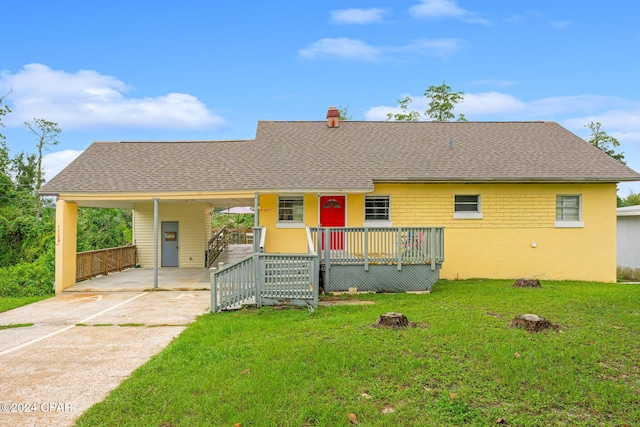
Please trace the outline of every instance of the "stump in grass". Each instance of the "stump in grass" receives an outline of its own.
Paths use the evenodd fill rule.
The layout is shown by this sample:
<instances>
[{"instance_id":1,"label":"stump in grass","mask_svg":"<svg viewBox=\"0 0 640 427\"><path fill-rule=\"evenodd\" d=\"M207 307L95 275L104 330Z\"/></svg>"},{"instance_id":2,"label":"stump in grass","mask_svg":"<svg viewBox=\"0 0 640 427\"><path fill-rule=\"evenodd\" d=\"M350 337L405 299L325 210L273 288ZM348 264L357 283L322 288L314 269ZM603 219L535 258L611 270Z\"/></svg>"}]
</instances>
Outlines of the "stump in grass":
<instances>
[{"instance_id":1,"label":"stump in grass","mask_svg":"<svg viewBox=\"0 0 640 427\"><path fill-rule=\"evenodd\" d=\"M521 279L517 279L513 285L513 287L535 287L540 288L541 286L540 282L536 279L529 279L519 278Z\"/></svg>"},{"instance_id":2,"label":"stump in grass","mask_svg":"<svg viewBox=\"0 0 640 427\"><path fill-rule=\"evenodd\" d=\"M521 314L513 319L511 323L511 327L517 328L521 328L531 332L539 332L548 329L552 329L557 330L560 328L558 326L553 324L548 320L544 318L534 314Z\"/></svg>"},{"instance_id":3,"label":"stump in grass","mask_svg":"<svg viewBox=\"0 0 640 427\"><path fill-rule=\"evenodd\" d=\"M406 316L400 313L390 312L379 316L376 322L373 326L377 328L381 328L398 329L405 328L411 325Z\"/></svg>"}]
</instances>

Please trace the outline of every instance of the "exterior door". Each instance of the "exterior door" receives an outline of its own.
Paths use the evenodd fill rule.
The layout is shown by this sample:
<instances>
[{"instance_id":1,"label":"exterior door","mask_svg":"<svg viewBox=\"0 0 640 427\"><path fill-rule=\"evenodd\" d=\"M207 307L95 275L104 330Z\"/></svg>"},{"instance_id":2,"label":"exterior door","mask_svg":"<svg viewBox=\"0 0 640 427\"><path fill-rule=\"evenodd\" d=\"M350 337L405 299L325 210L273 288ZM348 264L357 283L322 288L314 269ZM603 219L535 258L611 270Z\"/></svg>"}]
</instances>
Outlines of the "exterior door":
<instances>
[{"instance_id":1,"label":"exterior door","mask_svg":"<svg viewBox=\"0 0 640 427\"><path fill-rule=\"evenodd\" d=\"M320 226L326 228L345 227L345 223L346 203L345 196L320 196ZM344 232L332 231L330 234L330 250L344 250ZM324 237L323 235L322 247L324 250Z\"/></svg>"},{"instance_id":2,"label":"exterior door","mask_svg":"<svg viewBox=\"0 0 640 427\"><path fill-rule=\"evenodd\" d=\"M179 267L178 254L178 222L161 222L161 237L162 241L161 246L161 267Z\"/></svg>"}]
</instances>

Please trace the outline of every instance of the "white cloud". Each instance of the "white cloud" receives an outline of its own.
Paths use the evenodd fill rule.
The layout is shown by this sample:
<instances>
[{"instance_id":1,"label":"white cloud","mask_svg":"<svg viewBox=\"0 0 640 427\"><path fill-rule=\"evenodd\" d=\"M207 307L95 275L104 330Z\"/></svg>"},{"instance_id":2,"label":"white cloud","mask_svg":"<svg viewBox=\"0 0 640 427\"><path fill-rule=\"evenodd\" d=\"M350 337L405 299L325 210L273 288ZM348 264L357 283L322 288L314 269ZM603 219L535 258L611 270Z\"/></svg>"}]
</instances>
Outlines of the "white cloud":
<instances>
[{"instance_id":1,"label":"white cloud","mask_svg":"<svg viewBox=\"0 0 640 427\"><path fill-rule=\"evenodd\" d=\"M389 55L407 53L413 55L445 57L450 55L458 51L464 47L465 43L463 40L442 38L440 39L421 39L403 46L385 47L381 47L373 46L361 41L347 38L325 38L313 43L306 48L299 50L299 54L302 58L309 59L325 59L334 57L351 60L357 60L374 62L382 59L385 54Z\"/></svg>"},{"instance_id":2,"label":"white cloud","mask_svg":"<svg viewBox=\"0 0 640 427\"><path fill-rule=\"evenodd\" d=\"M489 92L485 93L466 93L464 101L457 106L456 110L464 113L469 118L479 114L516 114L525 111L527 107L525 103L510 95L497 92Z\"/></svg>"},{"instance_id":3,"label":"white cloud","mask_svg":"<svg viewBox=\"0 0 640 427\"><path fill-rule=\"evenodd\" d=\"M43 156L42 163L45 179L47 182L61 171L77 157L83 152L81 151L67 149L60 151L47 154Z\"/></svg>"},{"instance_id":4,"label":"white cloud","mask_svg":"<svg viewBox=\"0 0 640 427\"><path fill-rule=\"evenodd\" d=\"M415 53L425 56L434 56L445 57L460 50L465 45L464 41L456 39L441 38L437 39L422 39L411 43L407 45L390 49L397 51Z\"/></svg>"},{"instance_id":5,"label":"white cloud","mask_svg":"<svg viewBox=\"0 0 640 427\"><path fill-rule=\"evenodd\" d=\"M12 91L7 100L13 111L6 119L7 126L21 126L23 122L37 117L57 122L63 130L86 129L101 127L153 128L158 129L216 129L225 125L224 119L208 110L207 106L192 95L181 93L171 93L155 97L136 98L124 96L131 88L115 77L103 75L94 70L81 70L75 73L70 73L60 70L54 70L43 64L28 64L15 74L4 70L0 75L0 92Z\"/></svg>"},{"instance_id":6,"label":"white cloud","mask_svg":"<svg viewBox=\"0 0 640 427\"><path fill-rule=\"evenodd\" d=\"M299 55L304 58L309 59L322 59L330 57L336 57L344 59L371 61L375 61L379 59L381 54L381 50L362 41L346 38L325 38L311 44L305 49L299 50Z\"/></svg>"},{"instance_id":7,"label":"white cloud","mask_svg":"<svg viewBox=\"0 0 640 427\"><path fill-rule=\"evenodd\" d=\"M365 24L381 22L387 12L381 8L370 8L368 9L348 9L334 10L330 12L331 16L331 22L337 24Z\"/></svg>"},{"instance_id":8,"label":"white cloud","mask_svg":"<svg viewBox=\"0 0 640 427\"><path fill-rule=\"evenodd\" d=\"M411 7L408 11L412 16L422 18L450 18L459 19L466 22L488 25L492 23L488 20L480 17L477 13L469 11L459 7L454 0L420 0L420 3Z\"/></svg>"},{"instance_id":9,"label":"white cloud","mask_svg":"<svg viewBox=\"0 0 640 427\"><path fill-rule=\"evenodd\" d=\"M570 26L571 24L570 22L566 21L554 21L552 22L551 23L552 27L558 29L564 29Z\"/></svg>"}]
</instances>

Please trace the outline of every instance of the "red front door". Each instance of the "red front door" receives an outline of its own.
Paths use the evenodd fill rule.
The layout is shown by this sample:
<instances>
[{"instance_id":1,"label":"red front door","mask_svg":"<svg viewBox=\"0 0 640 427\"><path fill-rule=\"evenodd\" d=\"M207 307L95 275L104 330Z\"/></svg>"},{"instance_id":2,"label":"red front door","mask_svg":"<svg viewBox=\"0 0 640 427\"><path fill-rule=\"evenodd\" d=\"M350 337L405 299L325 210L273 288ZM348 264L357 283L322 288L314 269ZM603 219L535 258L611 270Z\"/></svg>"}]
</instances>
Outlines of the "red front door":
<instances>
[{"instance_id":1,"label":"red front door","mask_svg":"<svg viewBox=\"0 0 640 427\"><path fill-rule=\"evenodd\" d=\"M320 196L320 226L326 228L345 227L345 213L346 211L345 196ZM344 250L344 232L330 232L330 250ZM323 235L322 247L324 250L324 237Z\"/></svg>"}]
</instances>

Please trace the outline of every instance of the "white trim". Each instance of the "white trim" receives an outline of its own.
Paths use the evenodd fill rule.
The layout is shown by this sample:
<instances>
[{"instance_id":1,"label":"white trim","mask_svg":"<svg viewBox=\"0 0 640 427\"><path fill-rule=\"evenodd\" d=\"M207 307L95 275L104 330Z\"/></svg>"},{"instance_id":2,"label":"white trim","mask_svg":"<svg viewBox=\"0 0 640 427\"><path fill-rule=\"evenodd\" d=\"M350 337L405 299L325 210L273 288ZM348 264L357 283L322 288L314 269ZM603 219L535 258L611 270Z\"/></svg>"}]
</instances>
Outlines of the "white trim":
<instances>
[{"instance_id":1,"label":"white trim","mask_svg":"<svg viewBox=\"0 0 640 427\"><path fill-rule=\"evenodd\" d=\"M483 219L483 213L481 212L454 212L453 217L455 219Z\"/></svg>"},{"instance_id":2,"label":"white trim","mask_svg":"<svg viewBox=\"0 0 640 427\"><path fill-rule=\"evenodd\" d=\"M279 221L277 222L276 223L276 228L291 229L299 229L304 228L306 227L304 222L296 221Z\"/></svg>"},{"instance_id":3,"label":"white trim","mask_svg":"<svg viewBox=\"0 0 640 427\"><path fill-rule=\"evenodd\" d=\"M378 227L392 227L392 222L388 220L365 220L363 226L366 227L371 227L373 228Z\"/></svg>"},{"instance_id":4,"label":"white trim","mask_svg":"<svg viewBox=\"0 0 640 427\"><path fill-rule=\"evenodd\" d=\"M584 222L582 221L568 221L556 220L555 225L556 228L584 228Z\"/></svg>"}]
</instances>

